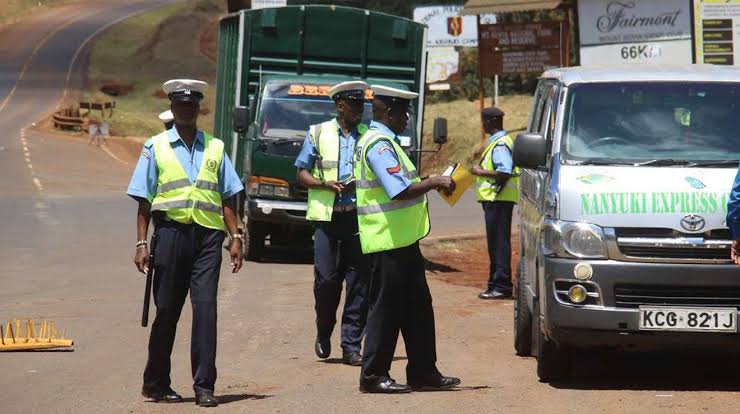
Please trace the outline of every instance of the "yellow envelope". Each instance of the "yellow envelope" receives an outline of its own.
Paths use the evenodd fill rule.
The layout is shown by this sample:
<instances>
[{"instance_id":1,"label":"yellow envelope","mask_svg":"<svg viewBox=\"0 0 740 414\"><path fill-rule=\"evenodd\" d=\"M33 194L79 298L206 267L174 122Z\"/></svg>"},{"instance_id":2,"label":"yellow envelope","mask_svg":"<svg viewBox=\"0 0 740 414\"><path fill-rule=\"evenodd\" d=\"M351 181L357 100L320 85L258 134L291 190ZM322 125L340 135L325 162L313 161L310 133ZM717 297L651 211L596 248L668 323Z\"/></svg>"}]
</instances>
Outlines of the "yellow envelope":
<instances>
[{"instance_id":1,"label":"yellow envelope","mask_svg":"<svg viewBox=\"0 0 740 414\"><path fill-rule=\"evenodd\" d=\"M440 196L451 206L454 206L468 188L472 185L476 178L464 167L458 163L447 169L443 175L447 176L451 176L456 185L455 191L450 196L446 195L443 191L439 191Z\"/></svg>"}]
</instances>

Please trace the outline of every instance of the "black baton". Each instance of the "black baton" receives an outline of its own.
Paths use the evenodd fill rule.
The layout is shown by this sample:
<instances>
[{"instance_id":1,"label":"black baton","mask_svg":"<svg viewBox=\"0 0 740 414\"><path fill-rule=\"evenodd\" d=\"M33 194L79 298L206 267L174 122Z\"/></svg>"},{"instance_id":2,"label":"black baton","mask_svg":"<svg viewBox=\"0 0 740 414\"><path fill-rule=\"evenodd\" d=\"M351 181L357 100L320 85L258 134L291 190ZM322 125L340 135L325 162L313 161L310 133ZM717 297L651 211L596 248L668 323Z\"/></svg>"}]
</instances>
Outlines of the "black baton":
<instances>
[{"instance_id":1,"label":"black baton","mask_svg":"<svg viewBox=\"0 0 740 414\"><path fill-rule=\"evenodd\" d=\"M154 256L157 238L155 229L152 235L150 244L148 268L146 277L145 290L141 323L142 327L148 327L148 319L152 287L154 268Z\"/></svg>"}]
</instances>

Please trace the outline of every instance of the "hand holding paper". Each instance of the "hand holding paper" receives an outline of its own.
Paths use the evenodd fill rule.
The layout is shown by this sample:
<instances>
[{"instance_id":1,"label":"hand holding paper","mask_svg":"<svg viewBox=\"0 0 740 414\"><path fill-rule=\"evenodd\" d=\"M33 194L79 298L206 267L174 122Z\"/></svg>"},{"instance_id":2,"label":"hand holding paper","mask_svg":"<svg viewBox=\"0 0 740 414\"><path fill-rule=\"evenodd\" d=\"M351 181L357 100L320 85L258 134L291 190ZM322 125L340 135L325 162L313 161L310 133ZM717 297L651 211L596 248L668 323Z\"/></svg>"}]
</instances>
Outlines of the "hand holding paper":
<instances>
[{"instance_id":1,"label":"hand holding paper","mask_svg":"<svg viewBox=\"0 0 740 414\"><path fill-rule=\"evenodd\" d=\"M464 193L472 184L474 180L474 176L464 167L457 163L456 164L449 166L441 176L446 176L451 178L455 185L455 186L452 192L448 194L447 192L439 191L440 196L451 206L454 206Z\"/></svg>"}]
</instances>

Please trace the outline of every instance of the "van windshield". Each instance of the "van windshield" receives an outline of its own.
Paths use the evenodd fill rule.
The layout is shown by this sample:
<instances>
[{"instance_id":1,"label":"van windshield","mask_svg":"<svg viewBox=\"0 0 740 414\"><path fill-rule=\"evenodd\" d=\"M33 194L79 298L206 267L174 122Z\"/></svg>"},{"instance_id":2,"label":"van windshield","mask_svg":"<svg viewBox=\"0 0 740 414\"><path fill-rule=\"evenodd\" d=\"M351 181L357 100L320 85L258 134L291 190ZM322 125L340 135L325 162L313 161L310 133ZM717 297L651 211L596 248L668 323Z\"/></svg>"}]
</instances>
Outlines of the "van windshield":
<instances>
[{"instance_id":1,"label":"van windshield","mask_svg":"<svg viewBox=\"0 0 740 414\"><path fill-rule=\"evenodd\" d=\"M317 124L336 117L336 110L334 102L325 94L329 87L325 85L302 84L278 82L269 82L265 88L264 94L261 105L260 115L257 121L260 128L260 136L269 139L303 139L310 125ZM407 128L400 136L408 137L409 143L413 140L415 123L413 111L411 112ZM362 122L368 124L372 119L372 106L370 101L366 101Z\"/></svg>"},{"instance_id":2,"label":"van windshield","mask_svg":"<svg viewBox=\"0 0 740 414\"><path fill-rule=\"evenodd\" d=\"M630 82L626 83L600 83L575 85L570 87L566 110L562 144L562 160L578 163L598 162L606 164L624 162L644 163L648 165L666 165L739 160L740 156L740 84L667 82L663 83Z\"/></svg>"}]
</instances>

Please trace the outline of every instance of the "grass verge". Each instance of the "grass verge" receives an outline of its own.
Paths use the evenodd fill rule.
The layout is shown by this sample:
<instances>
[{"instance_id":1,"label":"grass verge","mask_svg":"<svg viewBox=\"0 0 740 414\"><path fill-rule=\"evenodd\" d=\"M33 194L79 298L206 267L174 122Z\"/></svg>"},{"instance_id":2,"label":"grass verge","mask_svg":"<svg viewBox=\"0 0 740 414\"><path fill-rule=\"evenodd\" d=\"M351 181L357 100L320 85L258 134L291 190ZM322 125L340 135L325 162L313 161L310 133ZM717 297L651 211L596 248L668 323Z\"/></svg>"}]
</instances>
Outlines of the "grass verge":
<instances>
[{"instance_id":1,"label":"grass verge","mask_svg":"<svg viewBox=\"0 0 740 414\"><path fill-rule=\"evenodd\" d=\"M423 159L422 164L423 174L440 173L448 164L459 162L464 165L469 166L476 162L485 146L487 137L482 140L479 101L456 100L451 102L431 104L427 105L424 114L424 148L428 150L436 148L432 138L433 120L438 117L445 117L448 121L448 141L438 153L426 154ZM499 107L505 112L504 127L513 134L526 128L531 101L531 97L527 95L501 96Z\"/></svg>"},{"instance_id":2,"label":"grass verge","mask_svg":"<svg viewBox=\"0 0 740 414\"><path fill-rule=\"evenodd\" d=\"M43 10L52 6L56 6L76 2L81 0L5 0L1 2L2 6L0 8L0 26L7 24L15 23L32 14Z\"/></svg>"}]
</instances>

